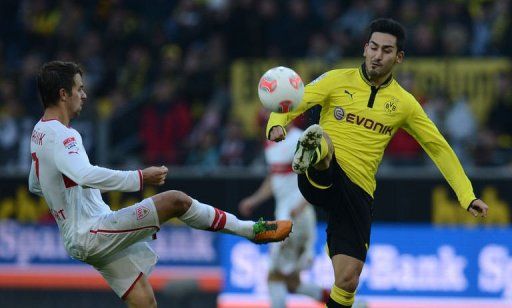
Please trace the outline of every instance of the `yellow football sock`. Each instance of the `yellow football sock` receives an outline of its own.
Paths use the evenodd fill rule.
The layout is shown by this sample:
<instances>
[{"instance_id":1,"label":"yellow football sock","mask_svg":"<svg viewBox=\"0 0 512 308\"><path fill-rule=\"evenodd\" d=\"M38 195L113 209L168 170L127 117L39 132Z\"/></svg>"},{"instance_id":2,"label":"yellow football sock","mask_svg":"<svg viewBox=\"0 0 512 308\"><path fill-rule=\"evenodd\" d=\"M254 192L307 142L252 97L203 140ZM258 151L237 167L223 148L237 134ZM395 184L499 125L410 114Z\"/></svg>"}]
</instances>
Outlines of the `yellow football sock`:
<instances>
[{"instance_id":1,"label":"yellow football sock","mask_svg":"<svg viewBox=\"0 0 512 308\"><path fill-rule=\"evenodd\" d=\"M333 285L330 294L331 299L335 301L335 302L345 306L351 306L354 302L354 300L355 292L349 292L337 287L337 286Z\"/></svg>"}]
</instances>

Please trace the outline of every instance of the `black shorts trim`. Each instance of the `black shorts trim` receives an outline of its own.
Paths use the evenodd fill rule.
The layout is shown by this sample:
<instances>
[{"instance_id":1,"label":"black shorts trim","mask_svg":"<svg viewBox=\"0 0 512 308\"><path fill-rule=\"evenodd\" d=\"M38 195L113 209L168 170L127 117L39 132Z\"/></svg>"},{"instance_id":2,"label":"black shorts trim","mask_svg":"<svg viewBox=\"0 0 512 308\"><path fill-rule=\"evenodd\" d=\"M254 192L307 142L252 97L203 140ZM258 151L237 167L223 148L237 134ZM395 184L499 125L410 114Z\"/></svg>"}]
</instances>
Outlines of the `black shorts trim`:
<instances>
[{"instance_id":1,"label":"black shorts trim","mask_svg":"<svg viewBox=\"0 0 512 308\"><path fill-rule=\"evenodd\" d=\"M299 189L307 201L316 206L323 208L328 213L327 230L327 242L330 257L339 254L343 254L351 256L360 260L365 261L370 242L370 235L373 212L373 198L360 187L351 181L333 156L333 159L328 169L320 171L313 168L308 169L308 174L299 175L298 181ZM330 187L321 189L315 183Z\"/></svg>"}]
</instances>

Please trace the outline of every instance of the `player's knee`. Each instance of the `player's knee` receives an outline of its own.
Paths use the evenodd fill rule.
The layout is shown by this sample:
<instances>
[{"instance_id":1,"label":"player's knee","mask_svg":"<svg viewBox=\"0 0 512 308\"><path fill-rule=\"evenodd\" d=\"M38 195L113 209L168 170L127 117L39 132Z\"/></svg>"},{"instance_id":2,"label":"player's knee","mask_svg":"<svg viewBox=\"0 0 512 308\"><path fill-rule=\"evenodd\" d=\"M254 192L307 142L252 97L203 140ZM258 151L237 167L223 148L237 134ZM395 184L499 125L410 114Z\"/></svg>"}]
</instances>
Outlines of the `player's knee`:
<instances>
[{"instance_id":1,"label":"player's knee","mask_svg":"<svg viewBox=\"0 0 512 308\"><path fill-rule=\"evenodd\" d=\"M144 293L140 293L135 296L133 296L126 302L129 308L147 308L145 307L155 308L157 307L157 303L155 298L153 294Z\"/></svg>"},{"instance_id":2,"label":"player's knee","mask_svg":"<svg viewBox=\"0 0 512 308\"><path fill-rule=\"evenodd\" d=\"M357 274L353 273L343 273L345 274L337 275L335 278L335 283L333 284L339 288L348 292L354 292L357 288L359 281L359 277Z\"/></svg>"},{"instance_id":3,"label":"player's knee","mask_svg":"<svg viewBox=\"0 0 512 308\"><path fill-rule=\"evenodd\" d=\"M145 298L144 299L143 305L139 307L148 307L155 308L157 307L157 303L155 298L152 294L151 296L148 296Z\"/></svg>"},{"instance_id":4,"label":"player's knee","mask_svg":"<svg viewBox=\"0 0 512 308\"><path fill-rule=\"evenodd\" d=\"M183 192L175 190L171 190L166 192L165 191L167 203L173 208L173 212L175 212L176 216L180 216L187 212L191 205L192 201L192 200L188 195Z\"/></svg>"},{"instance_id":5,"label":"player's knee","mask_svg":"<svg viewBox=\"0 0 512 308\"><path fill-rule=\"evenodd\" d=\"M286 284L288 292L292 293L296 293L298 286L299 288L300 282L300 277L299 279L298 275L291 275L286 278Z\"/></svg>"},{"instance_id":6,"label":"player's knee","mask_svg":"<svg viewBox=\"0 0 512 308\"><path fill-rule=\"evenodd\" d=\"M281 274L278 272L274 271L270 271L268 274L267 280L270 282L275 281L284 281L285 279L285 277Z\"/></svg>"}]
</instances>

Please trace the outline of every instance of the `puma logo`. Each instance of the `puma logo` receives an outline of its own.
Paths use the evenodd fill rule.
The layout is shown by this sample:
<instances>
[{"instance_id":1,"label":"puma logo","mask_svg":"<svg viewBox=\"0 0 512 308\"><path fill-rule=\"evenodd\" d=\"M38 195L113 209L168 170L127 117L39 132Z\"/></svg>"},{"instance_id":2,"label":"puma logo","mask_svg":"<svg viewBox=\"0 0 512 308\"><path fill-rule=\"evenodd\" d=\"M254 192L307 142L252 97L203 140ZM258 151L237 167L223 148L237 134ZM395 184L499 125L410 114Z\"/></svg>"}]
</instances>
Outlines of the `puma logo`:
<instances>
[{"instance_id":1,"label":"puma logo","mask_svg":"<svg viewBox=\"0 0 512 308\"><path fill-rule=\"evenodd\" d=\"M348 90L344 90L344 94L345 93L349 95L352 100L353 98L353 93L350 93Z\"/></svg>"}]
</instances>

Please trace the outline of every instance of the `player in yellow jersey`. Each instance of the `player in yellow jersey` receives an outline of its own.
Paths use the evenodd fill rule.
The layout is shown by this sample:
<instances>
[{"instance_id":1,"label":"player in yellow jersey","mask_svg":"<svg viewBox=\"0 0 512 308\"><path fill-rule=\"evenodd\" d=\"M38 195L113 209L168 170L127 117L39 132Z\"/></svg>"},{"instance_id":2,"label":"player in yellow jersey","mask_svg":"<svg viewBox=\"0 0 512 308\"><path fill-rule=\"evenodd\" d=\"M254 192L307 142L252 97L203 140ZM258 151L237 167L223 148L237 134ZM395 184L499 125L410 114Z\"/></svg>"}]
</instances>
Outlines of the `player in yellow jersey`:
<instances>
[{"instance_id":1,"label":"player in yellow jersey","mask_svg":"<svg viewBox=\"0 0 512 308\"><path fill-rule=\"evenodd\" d=\"M306 129L299 140L292 167L299 176L298 185L303 195L310 203L325 208L329 214L327 229L327 244L334 270L335 280L327 307L351 307L369 246L371 224L373 213L373 194L376 186L375 175L387 144L399 128L403 128L419 142L435 163L456 194L461 206L475 216L487 216L488 206L475 197L472 186L454 152L414 97L402 88L392 76L392 68L403 61L405 36L403 26L391 19L377 19L371 23L367 42L364 47L364 62L359 68L332 70L322 75L306 86L303 100L296 110L282 114L273 113L267 124L267 138L276 142L286 137L285 126L296 117L315 105L322 106L319 125L313 125Z\"/></svg>"}]
</instances>

